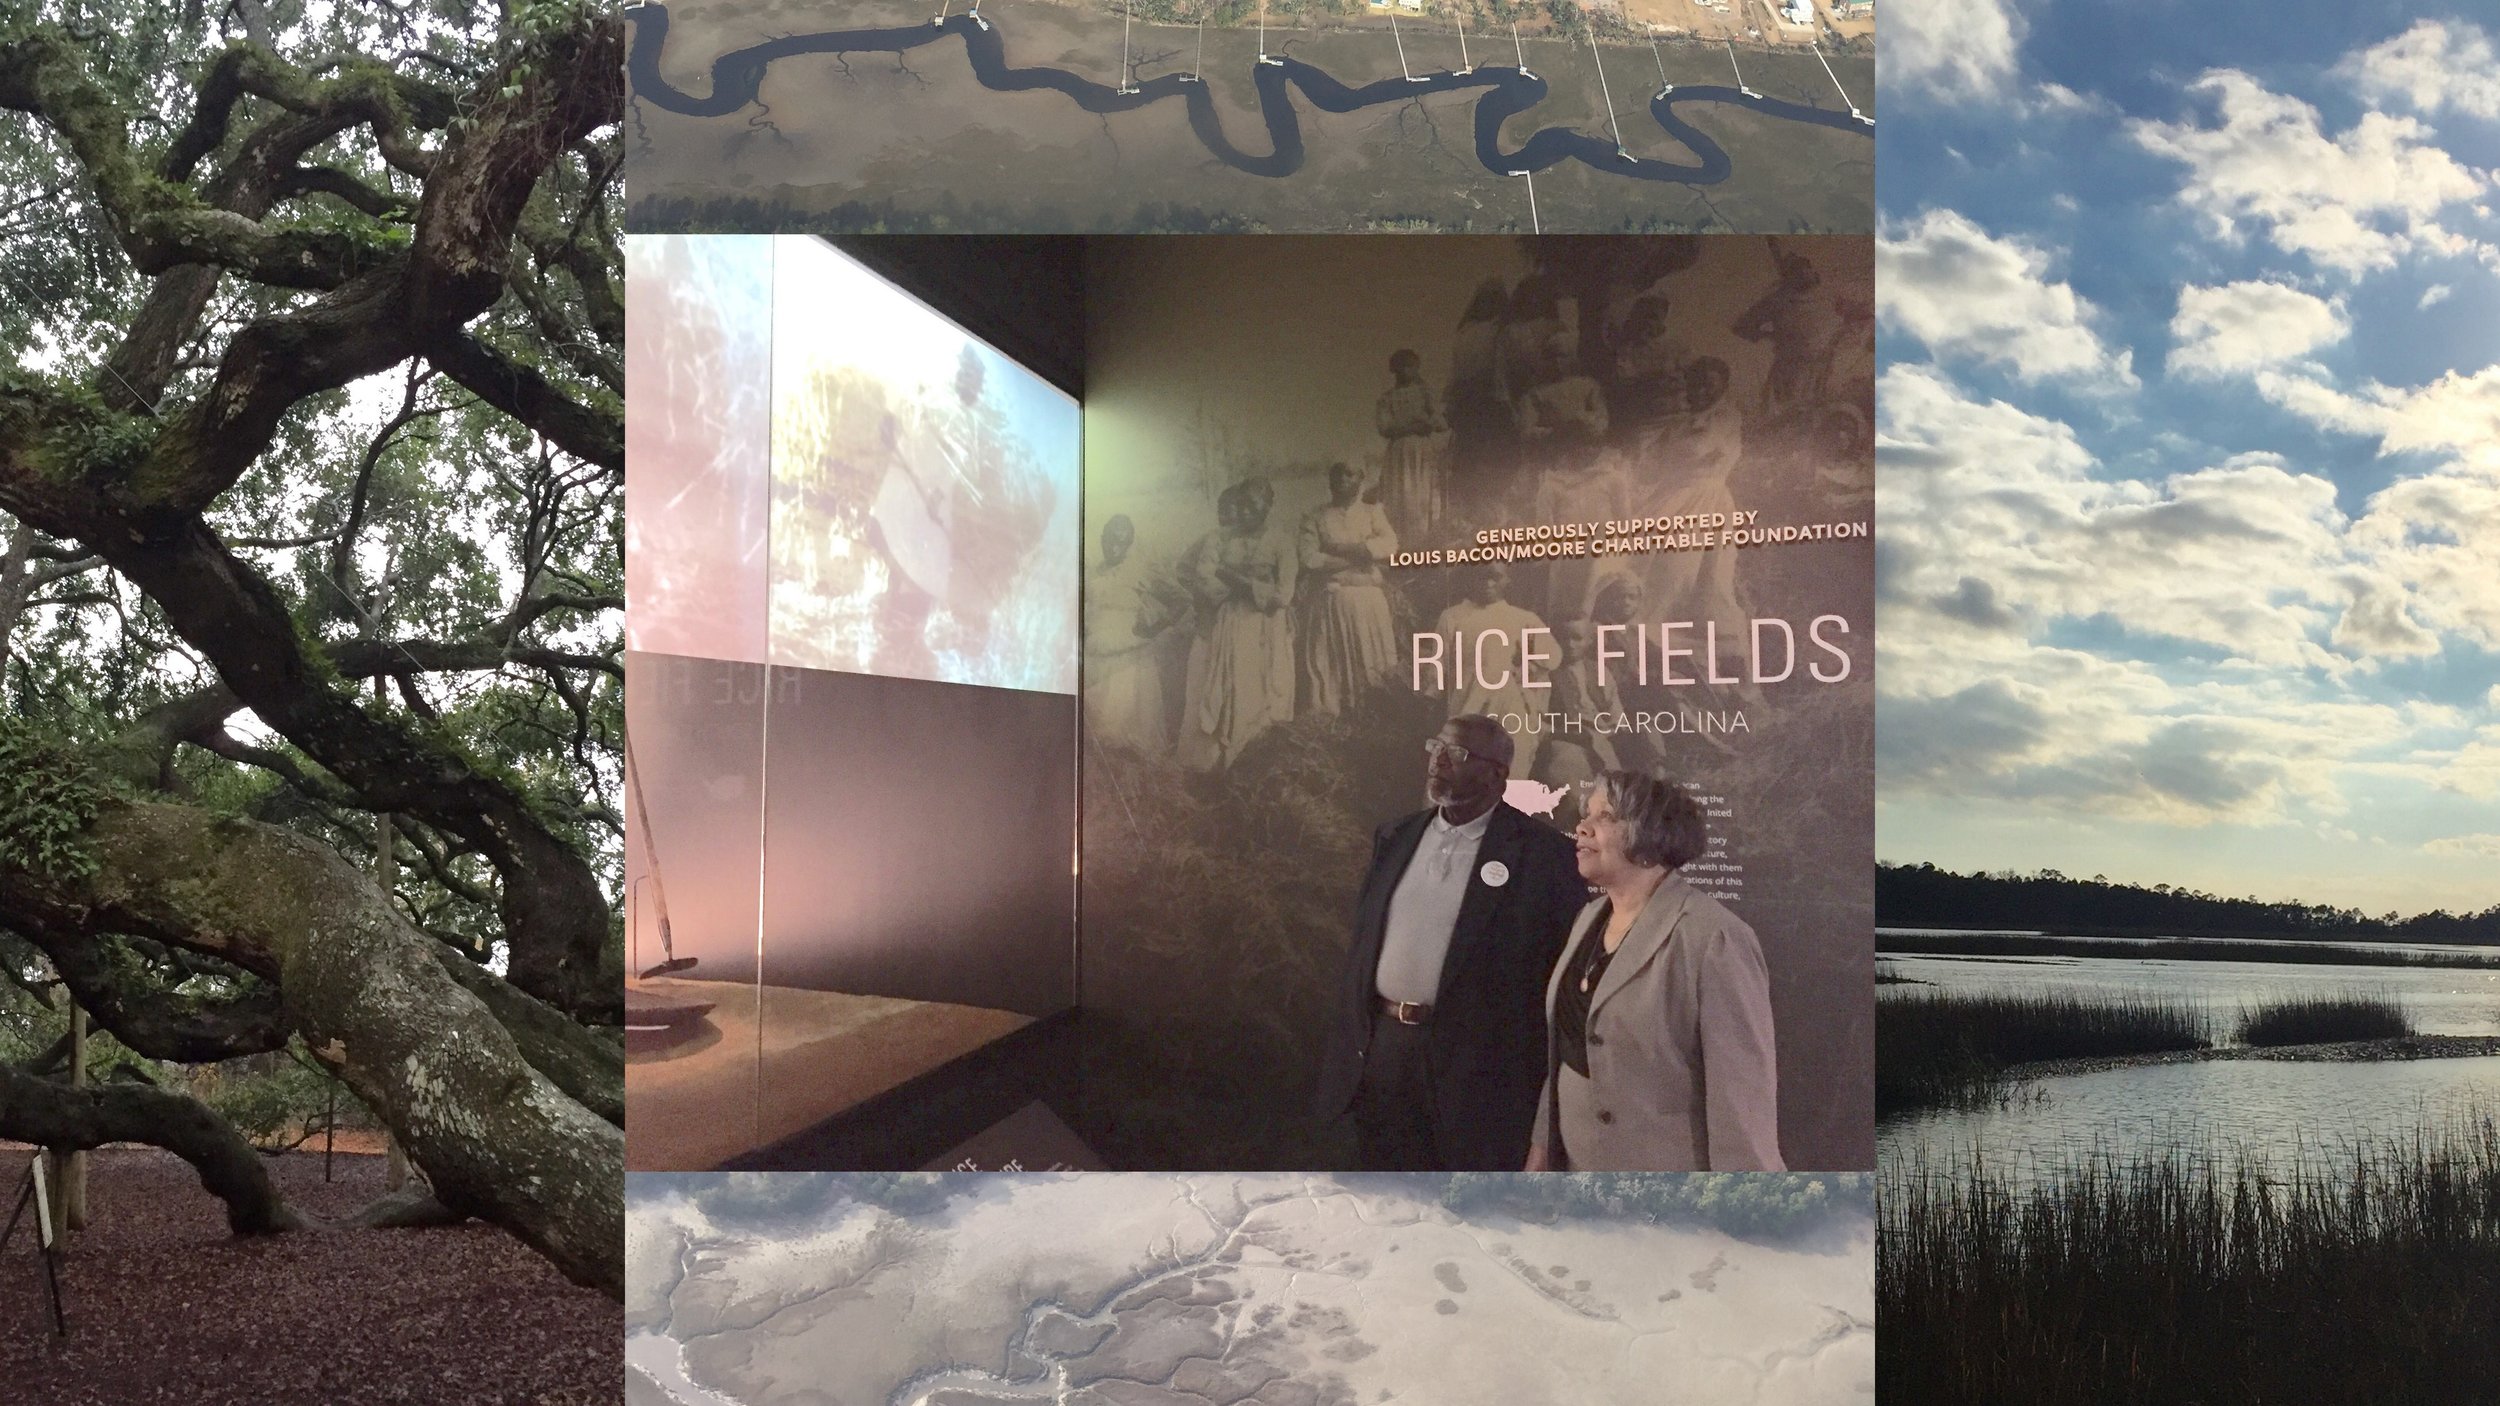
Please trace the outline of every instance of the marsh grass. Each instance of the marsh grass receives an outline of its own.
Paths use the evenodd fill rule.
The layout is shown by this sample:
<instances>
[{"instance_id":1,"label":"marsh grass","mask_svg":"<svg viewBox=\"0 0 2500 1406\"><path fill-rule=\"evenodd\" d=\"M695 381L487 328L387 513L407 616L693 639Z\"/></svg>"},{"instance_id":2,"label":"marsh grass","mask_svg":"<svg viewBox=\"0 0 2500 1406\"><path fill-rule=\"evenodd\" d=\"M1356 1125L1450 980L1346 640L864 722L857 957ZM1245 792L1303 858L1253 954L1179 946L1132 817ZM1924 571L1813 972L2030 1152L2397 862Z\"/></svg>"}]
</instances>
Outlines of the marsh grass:
<instances>
[{"instance_id":1,"label":"marsh grass","mask_svg":"<svg viewBox=\"0 0 2500 1406\"><path fill-rule=\"evenodd\" d=\"M1923 1168L1883 1178L1879 1202L1878 1399L1948 1406L2097 1406L2101 1403L2489 1403L2500 1385L2500 1121L2483 1111L2275 1170L2174 1145L2134 1159L2098 1158L2056 1180L2023 1185L1978 1165L1939 1175Z\"/></svg>"},{"instance_id":2,"label":"marsh grass","mask_svg":"<svg viewBox=\"0 0 2500 1406\"><path fill-rule=\"evenodd\" d=\"M2212 1043L2204 1014L2192 1005L2147 995L2041 994L1972 994L1926 991L1885 996L1877 1002L1877 1115L1930 1107L1979 1107L2002 1100L2009 1093L2004 1071L2012 1065L2044 1060L2196 1049Z\"/></svg>"},{"instance_id":3,"label":"marsh grass","mask_svg":"<svg viewBox=\"0 0 2500 1406\"><path fill-rule=\"evenodd\" d=\"M2399 1038L2417 1033L2403 1003L2387 997L2354 992L2300 996L2263 1002L2253 1007L2243 1007L2237 1021L2235 1036L2240 1043L2252 1046L2277 1046Z\"/></svg>"}]
</instances>

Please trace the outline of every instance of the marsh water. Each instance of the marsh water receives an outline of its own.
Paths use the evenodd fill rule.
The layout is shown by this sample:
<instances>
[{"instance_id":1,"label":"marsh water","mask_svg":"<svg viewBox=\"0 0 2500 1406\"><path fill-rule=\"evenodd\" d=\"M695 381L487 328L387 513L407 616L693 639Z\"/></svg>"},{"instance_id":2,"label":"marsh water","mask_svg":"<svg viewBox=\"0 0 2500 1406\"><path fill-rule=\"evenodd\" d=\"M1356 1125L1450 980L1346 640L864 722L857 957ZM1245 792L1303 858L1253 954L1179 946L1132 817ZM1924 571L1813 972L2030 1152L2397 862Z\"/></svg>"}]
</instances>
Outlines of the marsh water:
<instances>
[{"instance_id":1,"label":"marsh water","mask_svg":"<svg viewBox=\"0 0 2500 1406\"><path fill-rule=\"evenodd\" d=\"M2500 1055L2437 1059L2350 1061L2230 1059L2135 1065L2032 1080L2001 1105L1974 1111L1932 1111L1885 1120L1878 1128L1878 1162L1890 1174L1981 1166L2018 1184L2056 1175L2081 1161L2173 1151L2216 1159L2225 1170L2243 1157L2285 1172L2298 1165L2329 1173L2355 1147L2500 1112ZM2357 993L2400 1001L2421 1034L2500 1036L2500 970L2103 957L1883 955L1887 972L1925 985L1885 985L1882 998L1923 991L2146 996L2191 1006L2205 1013L2215 1041L2227 1044L2242 1008L2284 997ZM2423 949L2499 955L2491 948Z\"/></svg>"},{"instance_id":2,"label":"marsh water","mask_svg":"<svg viewBox=\"0 0 2500 1406\"><path fill-rule=\"evenodd\" d=\"M643 1331L627 1335L625 1342L625 1357L629 1366L644 1374L662 1389L677 1406L745 1406L739 1400L697 1384L687 1375L682 1344L657 1331Z\"/></svg>"}]
</instances>

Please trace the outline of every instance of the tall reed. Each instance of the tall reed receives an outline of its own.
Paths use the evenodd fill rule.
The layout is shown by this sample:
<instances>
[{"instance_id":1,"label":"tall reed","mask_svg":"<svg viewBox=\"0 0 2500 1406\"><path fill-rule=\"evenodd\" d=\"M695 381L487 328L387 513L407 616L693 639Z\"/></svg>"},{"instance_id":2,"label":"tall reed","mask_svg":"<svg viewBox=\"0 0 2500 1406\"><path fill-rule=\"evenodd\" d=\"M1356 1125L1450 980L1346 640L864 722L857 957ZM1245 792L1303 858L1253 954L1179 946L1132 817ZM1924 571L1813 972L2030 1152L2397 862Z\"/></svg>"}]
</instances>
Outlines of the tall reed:
<instances>
[{"instance_id":1,"label":"tall reed","mask_svg":"<svg viewBox=\"0 0 2500 1406\"><path fill-rule=\"evenodd\" d=\"M2253 1046L2276 1046L2398 1038L2416 1033L2404 1004L2389 997L2355 991L2335 994L2305 995L2267 1001L2240 1010L2235 1035L2240 1043Z\"/></svg>"},{"instance_id":2,"label":"tall reed","mask_svg":"<svg viewBox=\"0 0 2500 1406\"><path fill-rule=\"evenodd\" d=\"M1877 1000L1877 1110L1880 1115L1933 1106L1975 1107L2003 1093L2006 1067L2041 1060L2205 1048L2212 1041L2204 1014L2191 1004L2148 995L2112 993L1975 993L1920 991L1886 995Z\"/></svg>"},{"instance_id":3,"label":"tall reed","mask_svg":"<svg viewBox=\"0 0 2500 1406\"><path fill-rule=\"evenodd\" d=\"M2230 1162L2175 1144L2133 1159L2096 1158L2059 1179L2022 1186L1979 1165L1940 1174L1921 1167L1883 1177L1879 1203L1878 1400L1939 1406L2098 1406L2102 1403L2310 1403L2331 1406L2500 1400L2500 1121L2481 1111L2283 1169L2241 1157Z\"/></svg>"}]
</instances>

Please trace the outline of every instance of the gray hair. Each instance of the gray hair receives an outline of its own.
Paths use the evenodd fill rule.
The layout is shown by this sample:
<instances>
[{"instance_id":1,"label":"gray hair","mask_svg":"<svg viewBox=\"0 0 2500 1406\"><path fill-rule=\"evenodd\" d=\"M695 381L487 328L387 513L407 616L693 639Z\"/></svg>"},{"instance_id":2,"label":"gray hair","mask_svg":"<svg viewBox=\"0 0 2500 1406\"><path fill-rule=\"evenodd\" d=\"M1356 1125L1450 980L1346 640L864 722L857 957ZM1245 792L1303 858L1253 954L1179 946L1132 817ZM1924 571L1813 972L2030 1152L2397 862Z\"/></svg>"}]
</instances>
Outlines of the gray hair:
<instances>
[{"instance_id":1,"label":"gray hair","mask_svg":"<svg viewBox=\"0 0 2500 1406\"><path fill-rule=\"evenodd\" d=\"M1656 771L1605 770L1600 777L1615 816L1626 826L1625 857L1637 865L1662 867L1672 873L1703 854L1707 847L1707 830L1702 808L1692 794L1681 784Z\"/></svg>"},{"instance_id":2,"label":"gray hair","mask_svg":"<svg viewBox=\"0 0 2500 1406\"><path fill-rule=\"evenodd\" d=\"M1482 756L1507 770L1511 766L1515 753L1515 743L1506 729L1491 715L1478 713L1454 716L1447 721L1459 724L1482 739L1486 744L1482 748L1468 743L1469 751Z\"/></svg>"}]
</instances>

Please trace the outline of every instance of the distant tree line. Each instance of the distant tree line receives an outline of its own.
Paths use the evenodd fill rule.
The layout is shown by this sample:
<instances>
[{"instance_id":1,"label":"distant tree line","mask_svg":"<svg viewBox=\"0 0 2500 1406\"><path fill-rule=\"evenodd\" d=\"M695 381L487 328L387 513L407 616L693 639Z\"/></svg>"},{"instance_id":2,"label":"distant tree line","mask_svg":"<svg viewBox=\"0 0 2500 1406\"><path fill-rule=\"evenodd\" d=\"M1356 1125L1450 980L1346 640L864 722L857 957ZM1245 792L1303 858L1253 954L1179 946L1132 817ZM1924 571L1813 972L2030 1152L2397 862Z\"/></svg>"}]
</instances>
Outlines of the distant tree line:
<instances>
[{"instance_id":1,"label":"distant tree line","mask_svg":"<svg viewBox=\"0 0 2500 1406\"><path fill-rule=\"evenodd\" d=\"M766 232L801 228L867 234L1027 233L1092 229L1106 233L1151 234L1178 233L1246 234L1268 232L1262 223L1248 217L1167 202L1142 202L1123 223L1105 224L1080 219L1063 208L1048 203L1029 209L958 201L950 191L934 209L906 209L889 201L847 201L823 210L799 208L783 201L740 196L686 197L649 195L632 203L631 224L636 233Z\"/></svg>"},{"instance_id":2,"label":"distant tree line","mask_svg":"<svg viewBox=\"0 0 2500 1406\"><path fill-rule=\"evenodd\" d=\"M1836 1220L1868 1219L1873 1215L1873 1177L1862 1173L1770 1175L1753 1173L1574 1173L1532 1176L1496 1173L1451 1173L1439 1197L1444 1206L1463 1215L1504 1214L1539 1222L1573 1219L1645 1220L1713 1228L1745 1240L1787 1240L1806 1235Z\"/></svg>"},{"instance_id":3,"label":"distant tree line","mask_svg":"<svg viewBox=\"0 0 2500 1406\"><path fill-rule=\"evenodd\" d=\"M769 1229L820 1218L841 1202L873 1205L900 1215L922 1215L941 1210L952 1198L978 1190L981 1178L971 1174L882 1172L878 1173L637 1173L631 1180L632 1197L638 1201L675 1194L689 1198L716 1224Z\"/></svg>"},{"instance_id":4,"label":"distant tree line","mask_svg":"<svg viewBox=\"0 0 2500 1406\"><path fill-rule=\"evenodd\" d=\"M2112 882L2100 875L2078 880L2051 868L2031 874L2008 871L1964 875L1933 865L1877 865L1876 920L1882 926L2112 931L2153 935L2280 936L2444 943L2500 943L2500 903L2478 912L2453 913L2440 909L2404 918L2392 911L2373 917L2356 908L2224 896L2165 884L2146 887Z\"/></svg>"},{"instance_id":5,"label":"distant tree line","mask_svg":"<svg viewBox=\"0 0 2500 1406\"><path fill-rule=\"evenodd\" d=\"M1128 7L1137 17L1156 22L1193 25L1203 20L1218 27L1248 23L1256 17L1255 0L1131 0Z\"/></svg>"}]
</instances>

